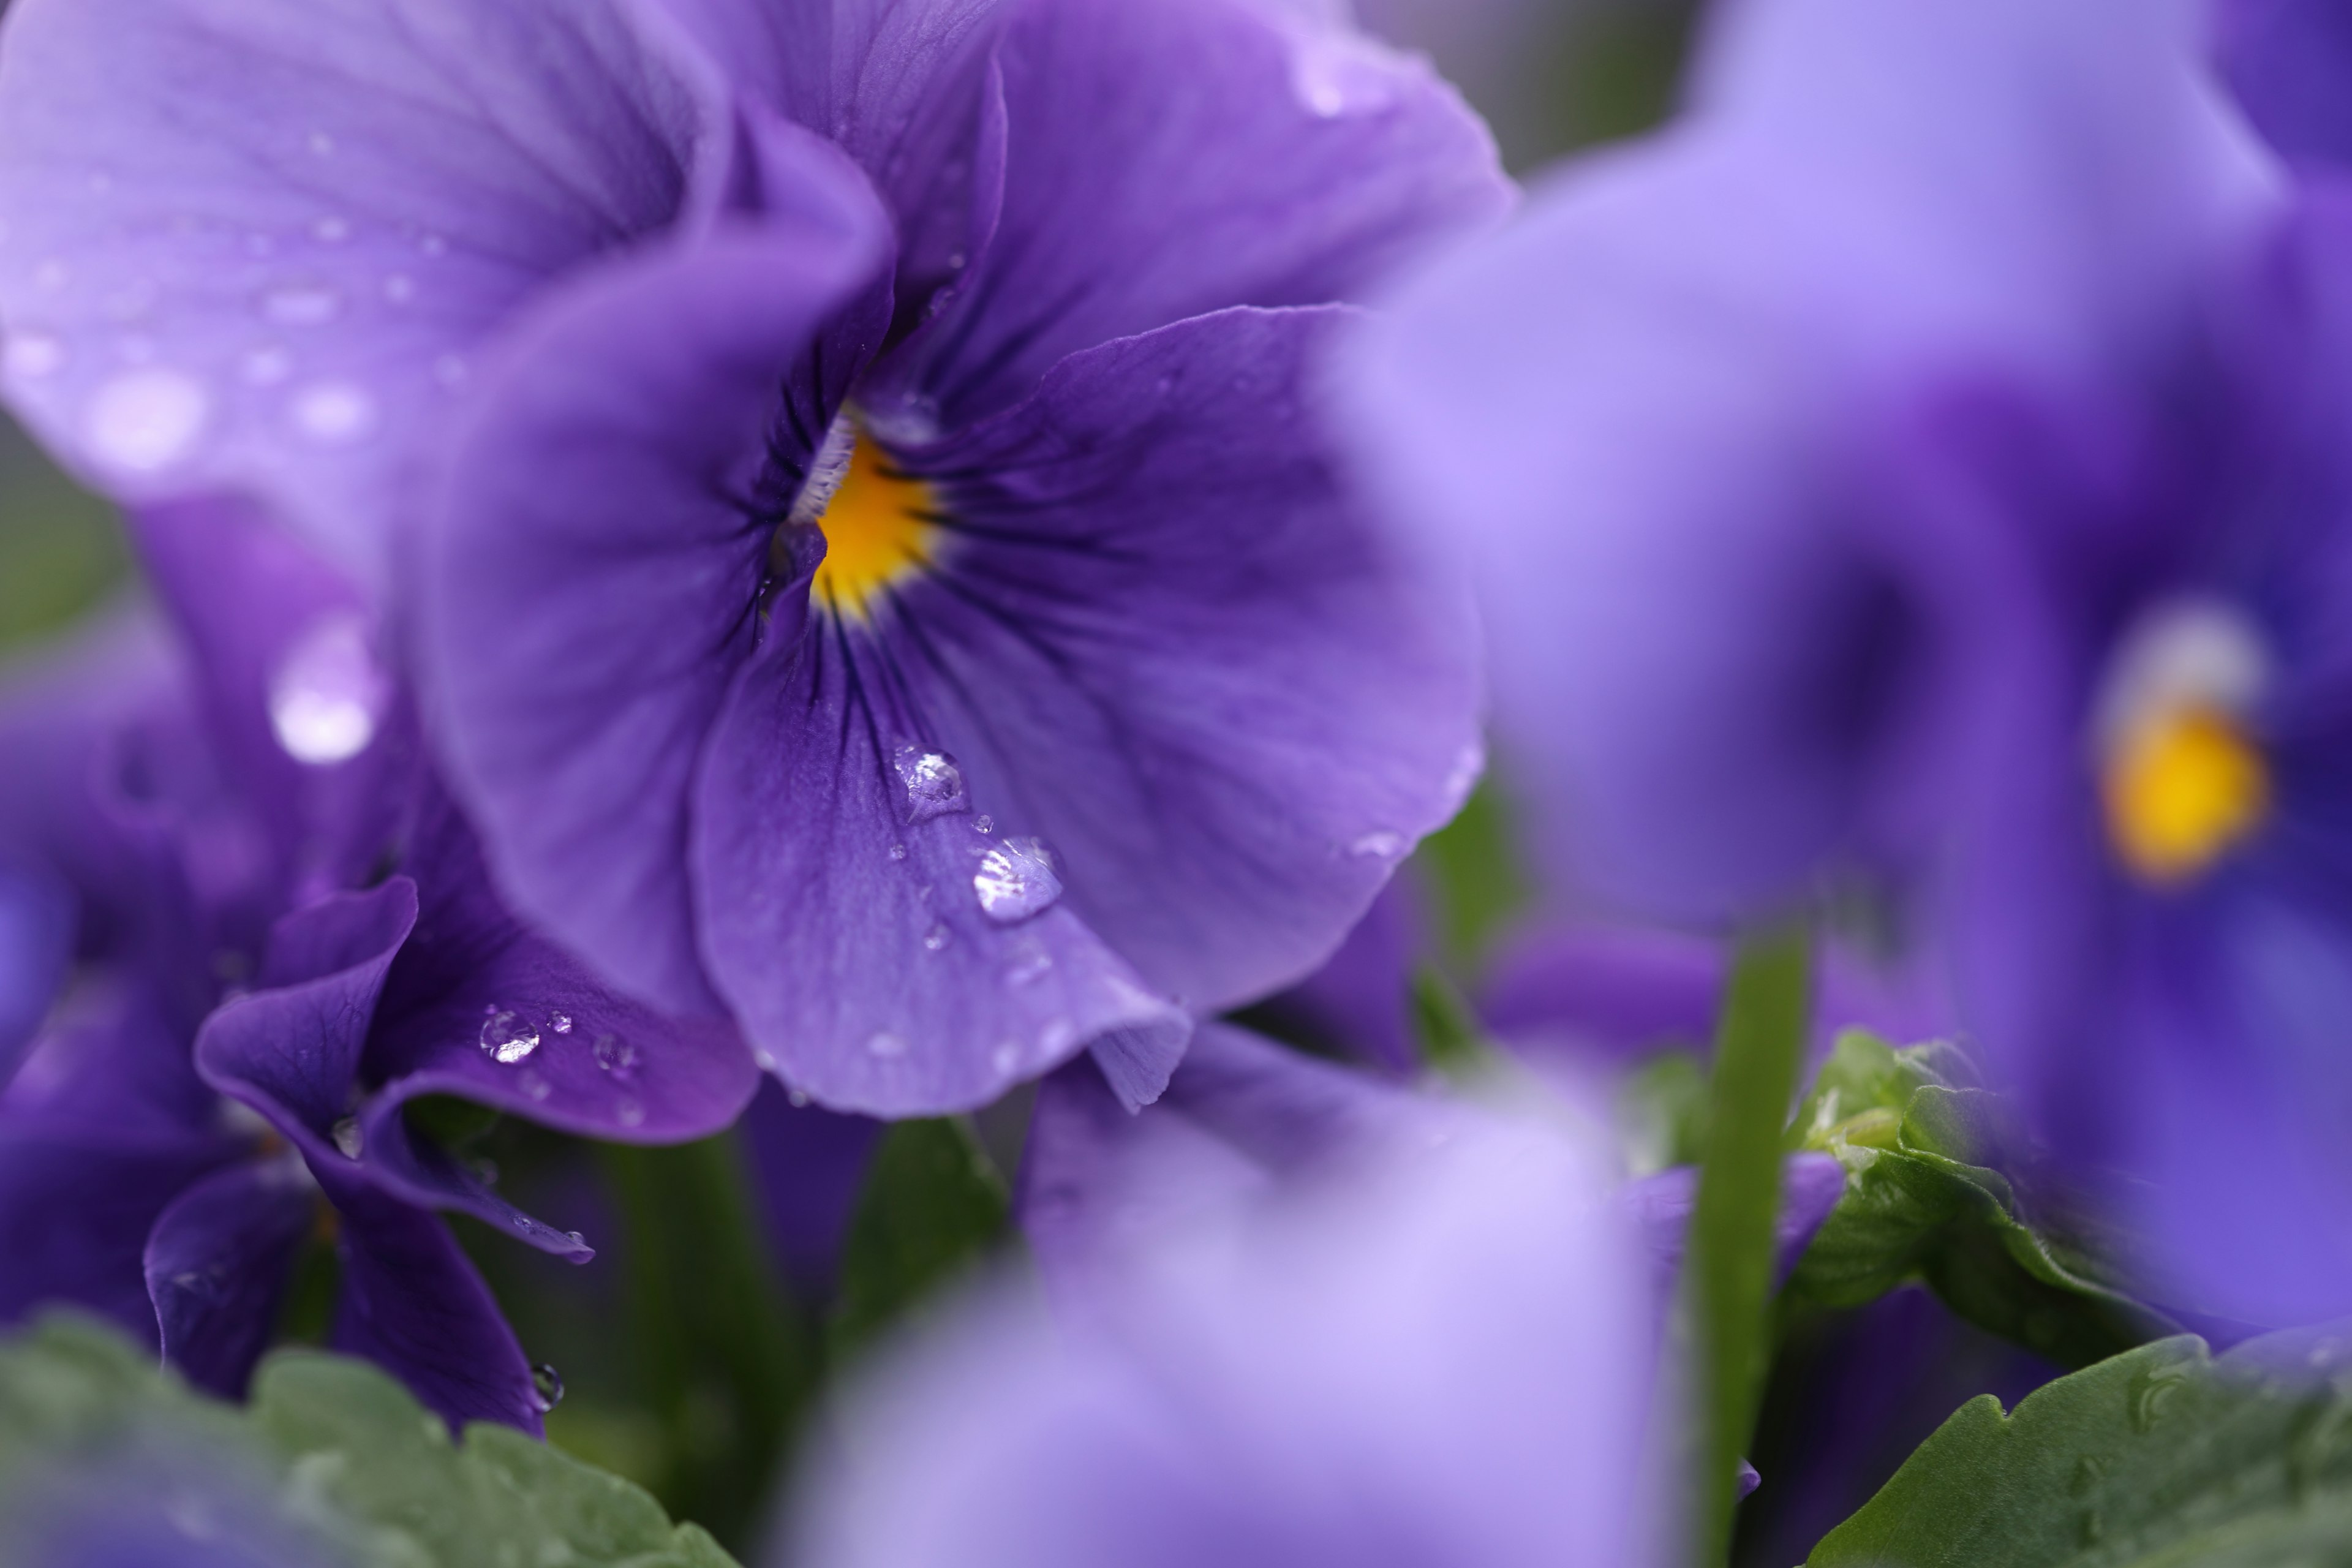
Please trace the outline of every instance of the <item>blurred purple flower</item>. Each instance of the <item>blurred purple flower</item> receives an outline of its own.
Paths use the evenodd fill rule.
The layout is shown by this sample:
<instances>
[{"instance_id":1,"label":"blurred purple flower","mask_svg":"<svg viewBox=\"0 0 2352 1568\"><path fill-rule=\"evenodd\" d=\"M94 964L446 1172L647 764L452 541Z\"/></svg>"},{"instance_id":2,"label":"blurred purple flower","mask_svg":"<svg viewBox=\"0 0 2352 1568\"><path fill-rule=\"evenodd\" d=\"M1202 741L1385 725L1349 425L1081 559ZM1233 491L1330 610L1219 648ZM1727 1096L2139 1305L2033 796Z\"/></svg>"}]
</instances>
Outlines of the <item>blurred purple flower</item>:
<instances>
[{"instance_id":1,"label":"blurred purple flower","mask_svg":"<svg viewBox=\"0 0 2352 1568\"><path fill-rule=\"evenodd\" d=\"M2352 12L2332 0L2216 0L2218 47L2224 75L2258 131L2293 164L2318 171L2352 164Z\"/></svg>"},{"instance_id":2,"label":"blurred purple flower","mask_svg":"<svg viewBox=\"0 0 2352 1568\"><path fill-rule=\"evenodd\" d=\"M267 1342L299 1253L320 1225L331 1226L343 1263L337 1343L382 1362L444 1415L539 1427L530 1369L479 1279L431 1210L461 1208L548 1250L584 1259L585 1245L515 1210L470 1169L412 1131L404 1108L422 1095L453 1095L607 1139L669 1142L713 1131L734 1120L758 1079L747 1048L727 1029L668 1022L614 995L509 917L491 897L467 830L420 766L396 693L369 684L368 632L350 589L279 531L239 507L192 505L152 511L139 523L193 659L147 632L27 679L0 718L23 769L0 794L0 862L26 866L71 895L78 967L0 1094L0 1316L64 1299L108 1311L202 1385L236 1394ZM351 647L322 660L321 637Z\"/></svg>"},{"instance_id":3,"label":"blurred purple flower","mask_svg":"<svg viewBox=\"0 0 2352 1568\"><path fill-rule=\"evenodd\" d=\"M1657 1335L1646 1275L1623 1218L1576 1152L1543 1131L1491 1129L1440 1145L1376 1146L1276 1203L1210 1215L1129 1256L1084 1320L1052 1325L1019 1296L986 1301L859 1389L841 1424L839 1449L803 1479L807 1523L797 1561L841 1565L952 1561L975 1565L1355 1563L1641 1564L1662 1559L1662 1518L1647 1505Z\"/></svg>"},{"instance_id":4,"label":"blurred purple flower","mask_svg":"<svg viewBox=\"0 0 2352 1568\"><path fill-rule=\"evenodd\" d=\"M1972 3L1878 9L1843 0L1771 0L1734 11L1712 42L1691 120L1647 147L1562 178L1509 236L1465 254L1415 288L1342 387L1375 489L1481 561L1501 712L1553 815L1555 852L1649 907L1723 914L1798 897L1825 868L1873 868L1947 952L1961 1019L2066 1159L2128 1175L2115 1195L2154 1235L2166 1297L2259 1322L2321 1316L2352 1306L2352 1067L2336 1043L2352 993L2352 883L2345 849L2346 521L2351 520L2352 213L2323 181L2293 190L2223 101L2189 5Z\"/></svg>"}]
</instances>

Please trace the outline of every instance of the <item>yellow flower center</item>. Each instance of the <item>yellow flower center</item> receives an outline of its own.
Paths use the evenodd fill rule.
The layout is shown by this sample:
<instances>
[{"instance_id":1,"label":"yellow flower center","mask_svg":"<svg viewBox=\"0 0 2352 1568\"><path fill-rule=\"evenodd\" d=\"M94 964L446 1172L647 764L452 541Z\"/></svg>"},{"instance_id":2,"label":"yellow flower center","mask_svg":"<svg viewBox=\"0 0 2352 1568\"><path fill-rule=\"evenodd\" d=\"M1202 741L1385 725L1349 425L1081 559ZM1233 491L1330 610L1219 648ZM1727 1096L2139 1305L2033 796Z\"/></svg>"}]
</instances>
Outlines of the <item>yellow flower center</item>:
<instances>
[{"instance_id":1,"label":"yellow flower center","mask_svg":"<svg viewBox=\"0 0 2352 1568\"><path fill-rule=\"evenodd\" d=\"M2106 758L2102 784L2107 828L2115 850L2132 872L2147 883L2173 886L2197 876L2252 833L2265 816L2271 801L2270 770L2261 752L2230 716L2210 706L2185 705L2149 714L2123 736Z\"/></svg>"},{"instance_id":2,"label":"yellow flower center","mask_svg":"<svg viewBox=\"0 0 2352 1568\"><path fill-rule=\"evenodd\" d=\"M852 443L837 485L816 521L826 539L826 553L814 574L812 598L835 614L861 622L869 619L876 598L909 575L931 563L940 529L934 521L940 510L930 487L895 469L877 443L845 425L843 433Z\"/></svg>"}]
</instances>

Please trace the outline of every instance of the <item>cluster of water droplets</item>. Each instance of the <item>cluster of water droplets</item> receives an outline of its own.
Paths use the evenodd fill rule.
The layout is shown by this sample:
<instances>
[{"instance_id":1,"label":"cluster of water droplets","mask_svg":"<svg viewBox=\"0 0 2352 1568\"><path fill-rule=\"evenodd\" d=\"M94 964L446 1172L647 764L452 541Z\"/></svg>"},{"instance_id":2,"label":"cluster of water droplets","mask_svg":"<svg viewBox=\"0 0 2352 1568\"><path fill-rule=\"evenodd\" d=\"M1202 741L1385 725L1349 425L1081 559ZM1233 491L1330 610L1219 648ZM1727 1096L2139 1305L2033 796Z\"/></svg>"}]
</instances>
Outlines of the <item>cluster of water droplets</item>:
<instances>
[{"instance_id":1,"label":"cluster of water droplets","mask_svg":"<svg viewBox=\"0 0 2352 1568\"><path fill-rule=\"evenodd\" d=\"M486 1005L478 1040L483 1053L501 1066L520 1066L543 1048L548 1037L568 1038L580 1033L579 1023L570 1015L559 1010L547 1012L542 1026L520 1010L493 1003ZM638 1079L643 1059L639 1047L617 1033L599 1031L588 1044L588 1055L598 1072L615 1085L626 1087ZM612 1113L621 1128L642 1126L647 1117L645 1104L634 1096L625 1094L614 1101ZM531 1099L543 1101L552 1094L552 1083L536 1069L526 1069L518 1081Z\"/></svg>"}]
</instances>

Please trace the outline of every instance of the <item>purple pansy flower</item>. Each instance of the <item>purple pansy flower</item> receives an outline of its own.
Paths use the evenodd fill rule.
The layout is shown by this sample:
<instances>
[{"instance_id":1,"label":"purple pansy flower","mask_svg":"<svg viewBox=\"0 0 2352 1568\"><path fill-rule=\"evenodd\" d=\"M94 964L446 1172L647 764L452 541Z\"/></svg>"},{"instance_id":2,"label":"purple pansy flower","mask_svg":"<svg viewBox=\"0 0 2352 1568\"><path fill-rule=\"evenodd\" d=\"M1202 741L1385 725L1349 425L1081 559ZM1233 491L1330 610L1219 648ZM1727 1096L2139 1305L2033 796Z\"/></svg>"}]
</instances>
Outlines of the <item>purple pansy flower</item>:
<instances>
[{"instance_id":1,"label":"purple pansy flower","mask_svg":"<svg viewBox=\"0 0 2352 1568\"><path fill-rule=\"evenodd\" d=\"M1299 405L1306 368L1350 319L1330 304L1430 238L1495 214L1506 195L1481 131L1426 73L1348 34L1237 4L1035 0L1003 7L733 5L688 8L740 79L755 124L763 107L837 138L887 216L896 258L842 305L786 287L786 233L651 254L571 290L507 346L458 429L423 557L420 646L439 738L520 904L640 993L678 1010L725 1006L793 1087L832 1107L888 1116L970 1107L1087 1048L1130 1105L1158 1094L1198 1012L1265 994L1324 958L1419 835L1451 814L1475 770L1472 673L1456 601L1366 530Z\"/></svg>"},{"instance_id":2,"label":"purple pansy flower","mask_svg":"<svg viewBox=\"0 0 2352 1568\"><path fill-rule=\"evenodd\" d=\"M806 1479L801 1561L845 1565L950 1561L979 1565L1354 1563L1648 1563L1664 1543L1644 1457L1650 1448L1657 1333L1648 1278L1625 1221L1577 1151L1535 1131L1491 1129L1440 1148L1376 1146L1278 1202L1214 1214L1138 1250L1104 1279L1087 1317L1049 1324L1024 1297L986 1302L862 1388L839 1424L839 1449Z\"/></svg>"},{"instance_id":3,"label":"purple pansy flower","mask_svg":"<svg viewBox=\"0 0 2352 1568\"><path fill-rule=\"evenodd\" d=\"M2217 0L2214 10L2219 56L2224 74L2254 126L2294 166L2320 171L2352 164L2352 102L2344 89L2352 77L2352 14L2330 0Z\"/></svg>"},{"instance_id":4,"label":"purple pansy flower","mask_svg":"<svg viewBox=\"0 0 2352 1568\"><path fill-rule=\"evenodd\" d=\"M1656 908L1722 913L1793 897L1826 868L1871 869L1948 956L1960 1019L2067 1159L2128 1176L2115 1195L2153 1234L2163 1289L2204 1309L2262 1322L2331 1314L2352 1303L2352 1069L2336 1040L2352 990L2352 890L2343 854L2346 576L2352 336L2352 214L2322 177L2293 187L2227 104L2189 5L1940 4L1888 10L1836 0L1773 0L1735 12L1713 41L1689 122L1645 148L1561 180L1507 238L1466 254L1416 289L1353 384L1364 457L1408 518L1415 506L1484 562L1500 704L1587 869Z\"/></svg>"},{"instance_id":5,"label":"purple pansy flower","mask_svg":"<svg viewBox=\"0 0 2352 1568\"><path fill-rule=\"evenodd\" d=\"M379 584L403 561L428 728L512 905L636 994L672 1012L732 1016L793 1087L838 1109L898 1114L971 1106L1088 1047L1131 1102L1158 1092L1197 1011L1268 994L1320 962L1419 835L1451 814L1477 768L1466 616L1445 575L1410 569L1362 521L1300 403L1306 365L1352 323L1340 301L1435 239L1496 216L1509 197L1482 127L1425 68L1333 23L1246 0L616 0L482 8L448 0L351 0L327 23L291 0L110 8L28 0L12 14L0 80L0 318L10 328L10 395L83 472L130 499L255 489Z\"/></svg>"},{"instance_id":6,"label":"purple pansy flower","mask_svg":"<svg viewBox=\"0 0 2352 1568\"><path fill-rule=\"evenodd\" d=\"M60 1298L107 1310L204 1386L237 1392L265 1344L297 1254L321 1224L332 1225L343 1267L336 1342L383 1362L445 1415L539 1426L531 1371L480 1279L431 1211L461 1208L551 1251L585 1258L585 1245L520 1213L409 1124L403 1108L421 1095L457 1095L577 1131L644 1142L695 1137L731 1122L758 1080L746 1047L724 1027L666 1021L612 994L507 914L491 895L467 829L421 768L395 693L380 686L351 591L277 530L240 508L190 504L142 517L139 528L195 660L184 666L147 637L142 647L38 679L9 707L10 754L33 761L0 812L0 858L37 866L75 896L80 966L0 1097L0 1227L12 1262L0 1290L7 1316Z\"/></svg>"}]
</instances>

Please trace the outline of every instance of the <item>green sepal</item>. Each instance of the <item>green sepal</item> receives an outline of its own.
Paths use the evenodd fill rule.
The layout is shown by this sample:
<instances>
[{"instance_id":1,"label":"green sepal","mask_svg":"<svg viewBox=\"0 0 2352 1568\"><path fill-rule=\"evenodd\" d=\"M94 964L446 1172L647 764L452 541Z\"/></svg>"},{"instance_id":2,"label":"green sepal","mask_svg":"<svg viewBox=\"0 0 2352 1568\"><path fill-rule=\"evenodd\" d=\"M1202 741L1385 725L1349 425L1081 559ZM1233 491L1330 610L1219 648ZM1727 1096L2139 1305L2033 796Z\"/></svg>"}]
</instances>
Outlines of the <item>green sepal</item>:
<instances>
[{"instance_id":1,"label":"green sepal","mask_svg":"<svg viewBox=\"0 0 2352 1568\"><path fill-rule=\"evenodd\" d=\"M1994 1096L1977 1087L1966 1057L1947 1044L1897 1049L1864 1033L1843 1036L1790 1127L1790 1146L1831 1153L1845 1167L1846 1188L1788 1282L1790 1303L1846 1309L1864 1305L1913 1278L1921 1279L1964 1319L2066 1366L2082 1367L2179 1330L2180 1324L2132 1296L2112 1260L2124 1250L2116 1238L2097 1237L2062 1200L2037 1191L2030 1200L2008 1173L2025 1164Z\"/></svg>"},{"instance_id":2,"label":"green sepal","mask_svg":"<svg viewBox=\"0 0 2352 1568\"><path fill-rule=\"evenodd\" d=\"M646 1491L503 1426L478 1423L454 1442L445 1424L384 1373L366 1363L301 1349L273 1353L257 1373L249 1405L241 1409L194 1392L93 1320L57 1314L0 1344L0 1509L16 1487L38 1488L44 1476L104 1463L114 1454L162 1443L204 1458L226 1475L246 1476L275 1502L280 1521L312 1537L333 1557L362 1568L475 1568L481 1564L567 1563L574 1568L733 1568L733 1561L697 1525L675 1525Z\"/></svg>"},{"instance_id":3,"label":"green sepal","mask_svg":"<svg viewBox=\"0 0 2352 1568\"><path fill-rule=\"evenodd\" d=\"M2045 1384L2005 1416L1990 1395L1969 1402L1945 1423L1869 1503L1815 1546L1806 1568L2259 1568L2352 1562L2352 1376L2342 1341L2308 1329L2252 1342L2215 1360L2199 1339L2184 1336L2156 1342Z\"/></svg>"}]
</instances>

